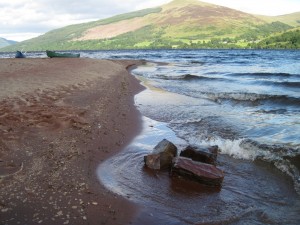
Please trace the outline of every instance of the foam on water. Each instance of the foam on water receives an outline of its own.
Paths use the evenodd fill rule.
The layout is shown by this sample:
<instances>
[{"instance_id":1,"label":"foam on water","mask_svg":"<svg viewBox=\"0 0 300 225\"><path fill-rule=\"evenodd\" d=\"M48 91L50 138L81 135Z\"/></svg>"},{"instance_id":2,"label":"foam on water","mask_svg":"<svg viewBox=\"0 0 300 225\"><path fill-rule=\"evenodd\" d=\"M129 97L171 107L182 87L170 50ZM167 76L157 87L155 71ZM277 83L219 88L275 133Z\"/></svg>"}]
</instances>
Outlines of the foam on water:
<instances>
[{"instance_id":1,"label":"foam on water","mask_svg":"<svg viewBox=\"0 0 300 225\"><path fill-rule=\"evenodd\" d=\"M245 139L233 140L229 140L219 138L213 140L205 141L203 140L194 142L197 144L207 146L212 146L216 145L219 147L221 154L226 154L238 159L242 159L253 160L257 157L259 153L252 149L248 149L243 147L242 144L244 140Z\"/></svg>"}]
</instances>

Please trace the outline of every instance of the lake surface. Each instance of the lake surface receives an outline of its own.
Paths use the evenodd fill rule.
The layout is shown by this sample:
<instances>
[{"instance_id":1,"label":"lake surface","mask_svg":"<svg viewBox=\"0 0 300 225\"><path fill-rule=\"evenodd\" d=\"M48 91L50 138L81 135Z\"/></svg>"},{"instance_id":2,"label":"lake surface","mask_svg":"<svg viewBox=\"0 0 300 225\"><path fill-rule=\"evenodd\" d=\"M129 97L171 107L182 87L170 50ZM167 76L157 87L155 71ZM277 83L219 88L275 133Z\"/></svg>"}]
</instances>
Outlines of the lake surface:
<instances>
[{"instance_id":1,"label":"lake surface","mask_svg":"<svg viewBox=\"0 0 300 225\"><path fill-rule=\"evenodd\" d=\"M148 63L135 69L131 72L149 88L136 96L136 104L144 117L144 130L124 151L100 165L98 172L100 180L111 190L144 206L142 213L135 223L140 224L288 224L300 224L300 83L300 51L252 50L147 50L143 51L91 51L81 52L82 57L114 59L146 59ZM143 156L149 153L158 142L165 137L180 147L187 144L218 145L221 151L218 160L218 165L225 173L225 178L221 189L214 189L191 182L174 179L170 179L168 173L150 171L144 168ZM28 57L46 57L44 53L28 53ZM0 54L0 57L10 57L10 54Z\"/></svg>"}]
</instances>

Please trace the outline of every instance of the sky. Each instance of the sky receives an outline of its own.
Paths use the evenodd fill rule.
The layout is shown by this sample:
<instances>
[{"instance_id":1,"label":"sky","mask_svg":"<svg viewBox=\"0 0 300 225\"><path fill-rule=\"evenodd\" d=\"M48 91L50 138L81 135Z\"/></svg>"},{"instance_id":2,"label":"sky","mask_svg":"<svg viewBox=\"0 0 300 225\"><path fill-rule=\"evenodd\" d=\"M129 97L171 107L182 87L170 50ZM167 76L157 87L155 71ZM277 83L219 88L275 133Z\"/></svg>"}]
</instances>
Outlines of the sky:
<instances>
[{"instance_id":1,"label":"sky","mask_svg":"<svg viewBox=\"0 0 300 225\"><path fill-rule=\"evenodd\" d=\"M162 5L172 1L170 0L153 0L149 1L141 0L85 0L83 1L77 0L0 0L0 36L10 40L21 41L41 35L51 30L72 24L87 22L110 17L119 14ZM273 16L286 14L300 11L300 0L201 0L203 1L239 10L250 13Z\"/></svg>"}]
</instances>

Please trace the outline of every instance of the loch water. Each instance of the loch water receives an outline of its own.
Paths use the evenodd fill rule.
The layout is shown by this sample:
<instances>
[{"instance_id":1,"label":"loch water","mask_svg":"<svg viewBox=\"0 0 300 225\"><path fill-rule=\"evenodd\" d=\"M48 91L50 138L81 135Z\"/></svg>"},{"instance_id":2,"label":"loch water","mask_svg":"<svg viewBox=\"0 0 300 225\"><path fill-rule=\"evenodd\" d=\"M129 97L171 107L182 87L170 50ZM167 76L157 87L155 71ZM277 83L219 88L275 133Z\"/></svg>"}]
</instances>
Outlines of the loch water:
<instances>
[{"instance_id":1,"label":"loch water","mask_svg":"<svg viewBox=\"0 0 300 225\"><path fill-rule=\"evenodd\" d=\"M143 206L140 216L132 223L137 224L300 224L300 55L300 50L128 50L124 51L81 51L81 57L105 59L144 59L147 63L133 70L132 73L148 88L136 96L135 102L143 117L143 130L125 150L100 165L98 171L99 178L107 188ZM224 183L219 190L188 181L170 179L169 174L165 172L150 171L144 167L143 156L149 153L162 138L167 138L180 147L188 144L219 145L218 167L225 171ZM45 57L43 53L28 53L28 57ZM0 58L9 56L1 53Z\"/></svg>"},{"instance_id":2,"label":"loch water","mask_svg":"<svg viewBox=\"0 0 300 225\"><path fill-rule=\"evenodd\" d=\"M190 143L217 145L221 148L221 152L236 158L250 160L259 159L273 164L292 178L295 184L296 191L300 191L300 178L299 174L300 162L300 51L232 50L213 50L207 51L196 50L192 51L172 51L159 54L165 64L149 63L133 71L136 75L147 79L150 84L156 87L181 96L189 97L183 103L158 106L140 107L144 115L159 121L166 122L171 129L180 137Z\"/></svg>"},{"instance_id":3,"label":"loch water","mask_svg":"<svg viewBox=\"0 0 300 225\"><path fill-rule=\"evenodd\" d=\"M300 218L300 108L300 51L252 50L162 50L158 51L135 51L113 56L112 58L122 58L145 59L147 63L131 71L148 89L136 96L136 104L144 117L144 130L126 150L101 165L98 173L101 181L110 189L142 205L144 210L134 224L300 224ZM162 138L167 138L180 147L187 144L218 145L221 151L217 167L225 171L225 178L221 189L210 188L186 181L170 179L168 173L148 171L143 164L143 156L149 153Z\"/></svg>"}]
</instances>

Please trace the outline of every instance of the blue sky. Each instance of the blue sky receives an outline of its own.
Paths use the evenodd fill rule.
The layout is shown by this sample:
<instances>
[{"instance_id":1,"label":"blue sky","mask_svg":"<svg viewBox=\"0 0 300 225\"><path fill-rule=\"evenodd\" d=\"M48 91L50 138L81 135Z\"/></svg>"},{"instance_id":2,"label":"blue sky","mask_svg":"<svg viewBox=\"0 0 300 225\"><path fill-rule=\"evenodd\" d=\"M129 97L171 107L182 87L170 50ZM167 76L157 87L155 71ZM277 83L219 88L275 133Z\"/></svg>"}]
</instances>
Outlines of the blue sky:
<instances>
[{"instance_id":1,"label":"blue sky","mask_svg":"<svg viewBox=\"0 0 300 225\"><path fill-rule=\"evenodd\" d=\"M105 18L119 14L133 11L145 8L153 7L165 4L172 0L153 0L149 1L139 0L88 0L83 1L73 0L0 0L0 37L20 41L40 35L53 29L73 24L91 21ZM286 14L300 11L300 0L204 0L204 1L232 8L246 12L255 14L270 15L272 16Z\"/></svg>"}]
</instances>

